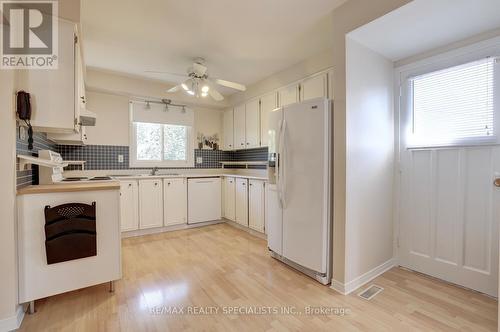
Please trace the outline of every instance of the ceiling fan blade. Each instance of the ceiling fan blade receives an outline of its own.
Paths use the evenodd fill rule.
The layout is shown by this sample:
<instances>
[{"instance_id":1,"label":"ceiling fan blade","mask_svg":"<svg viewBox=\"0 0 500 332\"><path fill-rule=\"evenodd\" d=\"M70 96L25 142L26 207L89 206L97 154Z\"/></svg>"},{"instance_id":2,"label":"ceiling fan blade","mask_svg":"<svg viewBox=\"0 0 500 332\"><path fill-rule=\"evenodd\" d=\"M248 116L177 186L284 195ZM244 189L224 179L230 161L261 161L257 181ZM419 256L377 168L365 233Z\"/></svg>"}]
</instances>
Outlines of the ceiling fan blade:
<instances>
[{"instance_id":1,"label":"ceiling fan blade","mask_svg":"<svg viewBox=\"0 0 500 332\"><path fill-rule=\"evenodd\" d=\"M209 87L208 93L213 99L217 101L221 101L225 99L224 98L222 94L221 94L215 89L214 84L210 84L213 83L207 80L206 82Z\"/></svg>"},{"instance_id":2,"label":"ceiling fan blade","mask_svg":"<svg viewBox=\"0 0 500 332\"><path fill-rule=\"evenodd\" d=\"M167 93L173 93L178 91L181 90L181 85L177 85L167 90Z\"/></svg>"},{"instance_id":3,"label":"ceiling fan blade","mask_svg":"<svg viewBox=\"0 0 500 332\"><path fill-rule=\"evenodd\" d=\"M237 90L241 91L245 91L246 89L246 87L244 85L237 83L229 81L218 79L213 79L214 83L218 84L219 85L231 88Z\"/></svg>"}]
</instances>

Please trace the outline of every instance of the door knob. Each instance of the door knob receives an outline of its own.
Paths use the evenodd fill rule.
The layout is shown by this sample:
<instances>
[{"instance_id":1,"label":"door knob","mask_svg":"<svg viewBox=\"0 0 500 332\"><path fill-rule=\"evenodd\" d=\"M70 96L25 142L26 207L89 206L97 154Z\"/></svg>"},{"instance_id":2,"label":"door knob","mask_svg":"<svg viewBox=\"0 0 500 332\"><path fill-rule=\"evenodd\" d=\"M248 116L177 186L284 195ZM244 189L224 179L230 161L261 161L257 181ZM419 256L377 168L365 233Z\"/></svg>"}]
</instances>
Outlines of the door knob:
<instances>
[{"instance_id":1,"label":"door knob","mask_svg":"<svg viewBox=\"0 0 500 332\"><path fill-rule=\"evenodd\" d=\"M495 188L496 187L500 187L500 178L496 178L494 181Z\"/></svg>"}]
</instances>

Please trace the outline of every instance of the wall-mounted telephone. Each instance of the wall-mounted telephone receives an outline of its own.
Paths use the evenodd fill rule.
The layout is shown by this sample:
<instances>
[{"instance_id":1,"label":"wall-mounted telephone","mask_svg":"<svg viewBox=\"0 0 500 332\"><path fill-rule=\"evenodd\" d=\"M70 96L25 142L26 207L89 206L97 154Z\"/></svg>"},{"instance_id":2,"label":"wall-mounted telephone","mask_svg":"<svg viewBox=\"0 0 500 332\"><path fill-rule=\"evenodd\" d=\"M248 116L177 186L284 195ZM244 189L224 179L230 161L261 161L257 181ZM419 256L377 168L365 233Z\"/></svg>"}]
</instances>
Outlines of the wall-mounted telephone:
<instances>
[{"instance_id":1,"label":"wall-mounted telephone","mask_svg":"<svg viewBox=\"0 0 500 332\"><path fill-rule=\"evenodd\" d=\"M30 94L22 90L17 92L16 105L16 111L19 119L24 121L28 127L28 149L31 150L33 149L33 130L30 122L31 114L31 109Z\"/></svg>"}]
</instances>

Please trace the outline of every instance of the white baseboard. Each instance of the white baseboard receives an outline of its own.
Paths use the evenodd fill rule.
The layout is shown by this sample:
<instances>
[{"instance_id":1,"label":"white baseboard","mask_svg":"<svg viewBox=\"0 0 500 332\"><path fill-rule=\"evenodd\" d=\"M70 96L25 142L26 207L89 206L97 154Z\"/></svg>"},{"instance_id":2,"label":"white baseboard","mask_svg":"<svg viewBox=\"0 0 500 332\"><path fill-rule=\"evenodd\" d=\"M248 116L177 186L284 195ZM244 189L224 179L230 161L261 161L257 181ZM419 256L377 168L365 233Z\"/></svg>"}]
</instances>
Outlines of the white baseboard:
<instances>
[{"instance_id":1,"label":"white baseboard","mask_svg":"<svg viewBox=\"0 0 500 332\"><path fill-rule=\"evenodd\" d=\"M0 332L17 330L20 327L24 317L25 313L25 306L21 305L19 305L16 312L16 315L14 316L3 319L0 320Z\"/></svg>"},{"instance_id":2,"label":"white baseboard","mask_svg":"<svg viewBox=\"0 0 500 332\"><path fill-rule=\"evenodd\" d=\"M224 218L219 220L211 221L201 223L189 224L183 224L168 226L152 228L139 230L127 231L122 232L121 237L124 238L139 236L154 234L173 231L188 229L200 227L217 224L225 222Z\"/></svg>"},{"instance_id":3,"label":"white baseboard","mask_svg":"<svg viewBox=\"0 0 500 332\"><path fill-rule=\"evenodd\" d=\"M369 271L351 281L344 284L336 280L332 279L331 288L340 293L344 295L347 295L369 282L390 269L396 265L396 260L393 258L389 260Z\"/></svg>"},{"instance_id":4,"label":"white baseboard","mask_svg":"<svg viewBox=\"0 0 500 332\"><path fill-rule=\"evenodd\" d=\"M233 221L228 219L224 219L226 223L227 224L231 226L244 231L262 239L267 240L267 236L266 234L252 229L239 224Z\"/></svg>"}]
</instances>

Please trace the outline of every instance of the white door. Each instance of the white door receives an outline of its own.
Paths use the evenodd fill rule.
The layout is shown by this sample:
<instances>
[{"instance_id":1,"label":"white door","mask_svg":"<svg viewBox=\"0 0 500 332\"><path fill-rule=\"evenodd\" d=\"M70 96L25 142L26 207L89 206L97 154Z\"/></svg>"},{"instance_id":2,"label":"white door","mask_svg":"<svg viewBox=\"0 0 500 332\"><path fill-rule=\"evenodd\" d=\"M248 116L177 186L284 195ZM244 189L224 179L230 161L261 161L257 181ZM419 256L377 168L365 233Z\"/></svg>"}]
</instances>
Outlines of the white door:
<instances>
[{"instance_id":1,"label":"white door","mask_svg":"<svg viewBox=\"0 0 500 332\"><path fill-rule=\"evenodd\" d=\"M120 213L121 231L127 231L136 230L139 228L138 199L138 188L137 181L124 181L120 183Z\"/></svg>"},{"instance_id":2,"label":"white door","mask_svg":"<svg viewBox=\"0 0 500 332\"><path fill-rule=\"evenodd\" d=\"M224 142L224 150L233 150L234 148L234 138L233 117L233 109L229 109L224 112L223 119Z\"/></svg>"},{"instance_id":3,"label":"white door","mask_svg":"<svg viewBox=\"0 0 500 332\"><path fill-rule=\"evenodd\" d=\"M246 148L255 148L260 146L260 104L259 99L254 99L246 103L245 119L246 127Z\"/></svg>"},{"instance_id":4,"label":"white door","mask_svg":"<svg viewBox=\"0 0 500 332\"><path fill-rule=\"evenodd\" d=\"M188 180L188 224L198 223L217 220L221 219L221 178L192 178Z\"/></svg>"},{"instance_id":5,"label":"white door","mask_svg":"<svg viewBox=\"0 0 500 332\"><path fill-rule=\"evenodd\" d=\"M488 120L487 112L495 112L485 100L487 88L491 84L482 78L488 71L478 70L461 62L459 67L432 73L434 66L424 73L420 72L413 80L404 79L401 114L400 143L401 172L399 226L399 261L401 266L497 297L498 281L498 231L500 188L494 187L494 179L500 176L500 147L496 145L471 145L476 136L480 136ZM457 136L461 138L460 146L453 146ZM428 148L434 144L441 144L441 148ZM473 81L468 75L475 75Z\"/></svg>"},{"instance_id":6,"label":"white door","mask_svg":"<svg viewBox=\"0 0 500 332\"><path fill-rule=\"evenodd\" d=\"M327 74L323 73L306 79L301 83L301 101L309 100L315 98L323 97L327 97Z\"/></svg>"},{"instance_id":7,"label":"white door","mask_svg":"<svg viewBox=\"0 0 500 332\"><path fill-rule=\"evenodd\" d=\"M143 229L163 226L163 203L162 180L148 180L139 180L139 212L140 216L139 220L140 224L140 229Z\"/></svg>"},{"instance_id":8,"label":"white door","mask_svg":"<svg viewBox=\"0 0 500 332\"><path fill-rule=\"evenodd\" d=\"M235 218L237 223L248 227L248 192L247 179L237 178L236 181L235 209Z\"/></svg>"},{"instance_id":9,"label":"white door","mask_svg":"<svg viewBox=\"0 0 500 332\"><path fill-rule=\"evenodd\" d=\"M164 226L167 226L179 224L187 224L187 184L185 178L174 178L172 179L165 179L163 183L164 193Z\"/></svg>"},{"instance_id":10,"label":"white door","mask_svg":"<svg viewBox=\"0 0 500 332\"><path fill-rule=\"evenodd\" d=\"M256 180L249 180L248 183L249 187L248 210L249 219L248 223L250 228L260 232L264 232L264 220L265 192L264 181Z\"/></svg>"},{"instance_id":11,"label":"white door","mask_svg":"<svg viewBox=\"0 0 500 332\"><path fill-rule=\"evenodd\" d=\"M224 204L225 214L224 212L225 218L226 218L230 220L235 221L235 196L236 192L235 191L236 187L235 178L231 177L227 177L226 176L225 181L224 196L225 194Z\"/></svg>"},{"instance_id":12,"label":"white door","mask_svg":"<svg viewBox=\"0 0 500 332\"><path fill-rule=\"evenodd\" d=\"M245 104L238 106L234 108L234 149L245 149L246 145L245 120L246 115L245 108Z\"/></svg>"},{"instance_id":13,"label":"white door","mask_svg":"<svg viewBox=\"0 0 500 332\"><path fill-rule=\"evenodd\" d=\"M327 272L328 243L330 218L329 214L330 166L329 154L330 150L330 104L327 99L317 99L310 101L284 107L284 119L282 127L281 158L282 162L281 171L281 190L283 206L283 256L309 269L323 273Z\"/></svg>"},{"instance_id":14,"label":"white door","mask_svg":"<svg viewBox=\"0 0 500 332\"><path fill-rule=\"evenodd\" d=\"M268 146L269 114L272 110L276 109L277 105L277 94L278 93L275 92L265 95L260 98L261 125L261 146Z\"/></svg>"},{"instance_id":15,"label":"white door","mask_svg":"<svg viewBox=\"0 0 500 332\"><path fill-rule=\"evenodd\" d=\"M299 102L299 86L298 84L294 84L280 89L278 91L279 106L281 107L295 103Z\"/></svg>"},{"instance_id":16,"label":"white door","mask_svg":"<svg viewBox=\"0 0 500 332\"><path fill-rule=\"evenodd\" d=\"M493 186L494 177L500 170L500 147L470 147L464 148L409 150L403 152L402 177L402 193L400 231L400 264L405 267L497 297L498 259L498 201L500 197L500 191Z\"/></svg>"}]
</instances>

